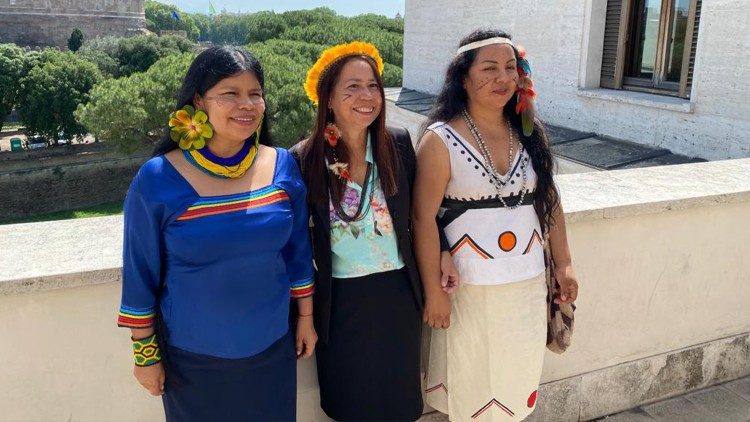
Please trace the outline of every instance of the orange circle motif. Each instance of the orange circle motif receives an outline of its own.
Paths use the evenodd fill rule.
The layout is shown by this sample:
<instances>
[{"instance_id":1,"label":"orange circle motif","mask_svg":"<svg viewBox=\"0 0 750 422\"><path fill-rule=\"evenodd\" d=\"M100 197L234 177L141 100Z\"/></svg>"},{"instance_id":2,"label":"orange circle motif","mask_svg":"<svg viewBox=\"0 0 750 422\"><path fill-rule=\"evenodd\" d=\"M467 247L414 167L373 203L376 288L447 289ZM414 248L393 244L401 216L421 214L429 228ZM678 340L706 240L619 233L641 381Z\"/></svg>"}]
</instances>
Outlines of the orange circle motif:
<instances>
[{"instance_id":1,"label":"orange circle motif","mask_svg":"<svg viewBox=\"0 0 750 422\"><path fill-rule=\"evenodd\" d=\"M515 234L510 231L506 231L501 234L498 238L498 244L501 250L505 252L509 252L515 247L517 243L517 239Z\"/></svg>"}]
</instances>

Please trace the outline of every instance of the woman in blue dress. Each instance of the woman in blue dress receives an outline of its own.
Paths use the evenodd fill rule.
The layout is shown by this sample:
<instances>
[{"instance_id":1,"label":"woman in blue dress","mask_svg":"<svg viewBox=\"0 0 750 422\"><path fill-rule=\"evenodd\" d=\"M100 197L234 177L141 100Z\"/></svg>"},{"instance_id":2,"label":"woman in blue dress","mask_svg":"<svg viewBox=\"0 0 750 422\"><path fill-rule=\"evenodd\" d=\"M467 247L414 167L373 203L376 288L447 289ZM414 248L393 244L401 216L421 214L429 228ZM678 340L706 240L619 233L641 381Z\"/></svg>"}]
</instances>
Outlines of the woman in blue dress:
<instances>
[{"instance_id":1,"label":"woman in blue dress","mask_svg":"<svg viewBox=\"0 0 750 422\"><path fill-rule=\"evenodd\" d=\"M312 320L313 267L307 225L306 190L294 160L286 150L271 147L265 111L264 76L260 63L245 50L228 47L212 47L199 54L189 68L178 97L177 110L170 118L170 132L133 179L125 201L122 302L117 325L131 328L135 358L134 376L152 395L162 395L166 417L168 421L243 420L294 420L296 415L296 358L311 356L317 339ZM289 307L291 298L297 301L296 333L290 332Z\"/></svg>"}]
</instances>

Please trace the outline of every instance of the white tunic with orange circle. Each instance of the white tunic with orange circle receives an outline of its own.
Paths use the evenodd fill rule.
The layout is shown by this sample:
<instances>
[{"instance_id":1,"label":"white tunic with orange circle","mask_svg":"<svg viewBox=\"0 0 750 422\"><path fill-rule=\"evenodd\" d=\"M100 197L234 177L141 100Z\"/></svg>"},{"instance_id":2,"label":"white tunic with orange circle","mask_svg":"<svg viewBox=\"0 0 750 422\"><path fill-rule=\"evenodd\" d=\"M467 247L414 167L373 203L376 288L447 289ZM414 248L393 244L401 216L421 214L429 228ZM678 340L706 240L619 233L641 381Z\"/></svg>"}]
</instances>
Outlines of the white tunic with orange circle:
<instances>
[{"instance_id":1,"label":"white tunic with orange circle","mask_svg":"<svg viewBox=\"0 0 750 422\"><path fill-rule=\"evenodd\" d=\"M522 205L512 209L504 206L498 198L498 191L490 178L490 174L480 152L447 123L438 122L428 128L440 136L449 151L451 175L439 213L454 261L463 283L482 285L503 284L527 280L544 272L543 245L539 220L533 206L533 193L538 179L525 149L516 152L508 173L502 177L503 182L499 194L503 196L507 205L513 206L523 197ZM526 172L526 182L523 177L523 167Z\"/></svg>"}]
</instances>

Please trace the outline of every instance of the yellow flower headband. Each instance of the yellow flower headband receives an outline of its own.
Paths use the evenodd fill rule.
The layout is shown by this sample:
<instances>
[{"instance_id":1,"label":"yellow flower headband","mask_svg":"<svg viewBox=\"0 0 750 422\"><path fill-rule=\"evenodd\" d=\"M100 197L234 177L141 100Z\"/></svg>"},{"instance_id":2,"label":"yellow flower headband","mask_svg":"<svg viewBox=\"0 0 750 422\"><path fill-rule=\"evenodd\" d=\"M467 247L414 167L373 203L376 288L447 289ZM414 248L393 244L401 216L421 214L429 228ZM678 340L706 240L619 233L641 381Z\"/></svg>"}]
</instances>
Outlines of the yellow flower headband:
<instances>
[{"instance_id":1,"label":"yellow flower headband","mask_svg":"<svg viewBox=\"0 0 750 422\"><path fill-rule=\"evenodd\" d=\"M378 50L373 44L366 42L355 41L347 44L342 44L326 49L308 72L304 87L306 93L309 99L316 105L319 103L319 95L318 91L319 85L326 71L337 61L343 58L354 55L366 55L373 59L377 66L378 72L382 76L384 66L383 61Z\"/></svg>"}]
</instances>

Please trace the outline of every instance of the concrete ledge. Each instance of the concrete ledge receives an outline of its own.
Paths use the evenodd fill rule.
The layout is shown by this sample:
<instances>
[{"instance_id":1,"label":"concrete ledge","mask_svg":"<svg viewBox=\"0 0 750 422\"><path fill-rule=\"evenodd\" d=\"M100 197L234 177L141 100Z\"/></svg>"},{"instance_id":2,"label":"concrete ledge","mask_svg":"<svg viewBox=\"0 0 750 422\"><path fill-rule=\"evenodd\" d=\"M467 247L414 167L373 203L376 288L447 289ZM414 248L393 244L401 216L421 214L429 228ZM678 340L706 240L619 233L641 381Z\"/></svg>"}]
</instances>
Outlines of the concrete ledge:
<instances>
[{"instance_id":1,"label":"concrete ledge","mask_svg":"<svg viewBox=\"0 0 750 422\"><path fill-rule=\"evenodd\" d=\"M647 168L557 175L556 181L561 192L567 223L636 216L697 207L750 201L750 159L731 160ZM0 226L0 272L0 294L22 293L47 288L69 287L118 280L112 273L121 267L122 215L96 218ZM89 277L67 278L66 274L90 274Z\"/></svg>"},{"instance_id":2,"label":"concrete ledge","mask_svg":"<svg viewBox=\"0 0 750 422\"><path fill-rule=\"evenodd\" d=\"M596 88L592 89L578 89L577 96L582 97L607 101L618 103L625 103L666 110L690 114L694 113L694 103L684 99L680 98L663 95L659 95L635 91Z\"/></svg>"},{"instance_id":3,"label":"concrete ledge","mask_svg":"<svg viewBox=\"0 0 750 422\"><path fill-rule=\"evenodd\" d=\"M671 210L680 210L709 205L750 201L750 159L731 160L602 172L568 174L556 176L556 182L561 192L563 204L568 222L615 218L658 213Z\"/></svg>"},{"instance_id":4,"label":"concrete ledge","mask_svg":"<svg viewBox=\"0 0 750 422\"><path fill-rule=\"evenodd\" d=\"M120 280L122 263L122 215L114 216L35 223L4 225L0 227L0 296L52 289L74 287L103 283Z\"/></svg>"}]
</instances>

